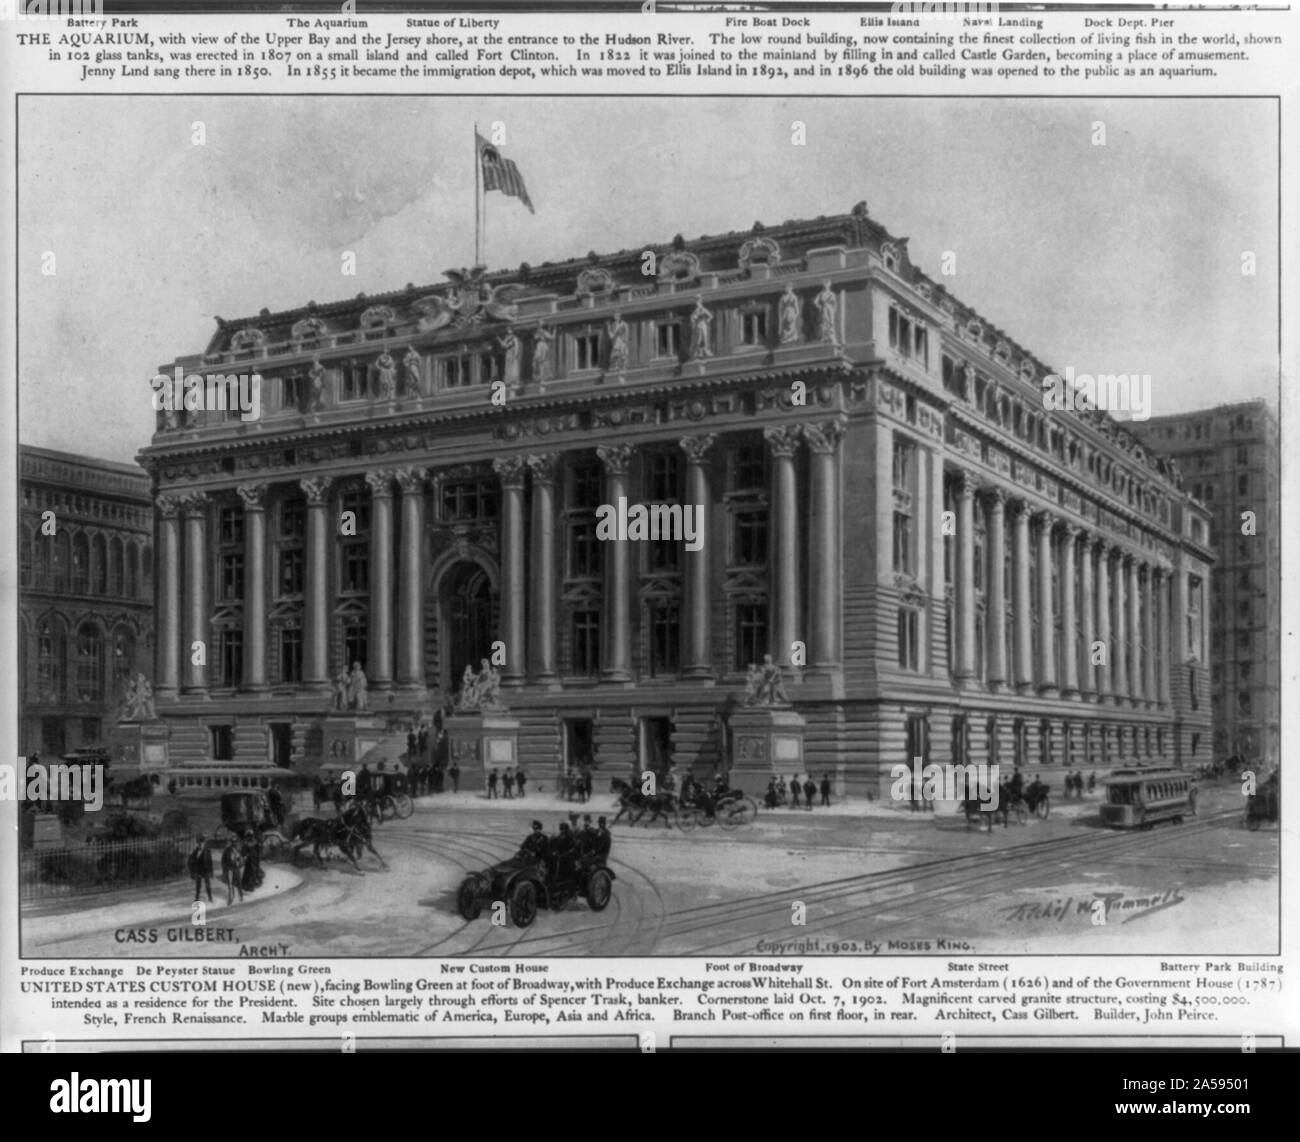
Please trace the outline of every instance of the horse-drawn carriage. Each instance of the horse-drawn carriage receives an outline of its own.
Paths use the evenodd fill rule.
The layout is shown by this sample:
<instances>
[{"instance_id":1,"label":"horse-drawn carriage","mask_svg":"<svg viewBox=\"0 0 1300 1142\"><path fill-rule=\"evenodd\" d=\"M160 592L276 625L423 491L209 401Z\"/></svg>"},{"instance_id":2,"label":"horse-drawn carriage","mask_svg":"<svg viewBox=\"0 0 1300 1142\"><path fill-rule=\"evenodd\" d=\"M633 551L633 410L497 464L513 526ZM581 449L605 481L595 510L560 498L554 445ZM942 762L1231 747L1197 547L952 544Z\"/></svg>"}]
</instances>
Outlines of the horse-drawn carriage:
<instances>
[{"instance_id":1,"label":"horse-drawn carriage","mask_svg":"<svg viewBox=\"0 0 1300 1142\"><path fill-rule=\"evenodd\" d=\"M758 807L756 802L738 789L728 789L720 793L714 794L698 787L677 805L675 819L677 826L685 832L697 826L708 827L716 821L723 829L730 829L753 822L757 818Z\"/></svg>"},{"instance_id":2,"label":"horse-drawn carriage","mask_svg":"<svg viewBox=\"0 0 1300 1142\"><path fill-rule=\"evenodd\" d=\"M283 811L277 812L272 797L262 790L243 790L223 794L220 800L221 822L214 834L215 843L226 846L231 840L241 839L251 832L258 841L260 854L264 859L274 857L288 841L280 831L283 820Z\"/></svg>"},{"instance_id":3,"label":"horse-drawn carriage","mask_svg":"<svg viewBox=\"0 0 1300 1142\"><path fill-rule=\"evenodd\" d=\"M398 770L365 771L369 785L358 767L353 768L323 771L318 777L312 798L318 811L323 803L332 802L340 812L345 801L354 799L363 804L369 819L383 821L408 818L415 812L407 774Z\"/></svg>"},{"instance_id":4,"label":"horse-drawn carriage","mask_svg":"<svg viewBox=\"0 0 1300 1142\"><path fill-rule=\"evenodd\" d=\"M517 927L526 928L532 924L540 907L557 912L579 896L584 897L593 912L603 911L611 900L614 875L600 855L590 852L555 861L541 860L522 852L514 857L466 877L458 889L457 904L460 914L468 921L477 920L484 906L499 901L504 902L511 922Z\"/></svg>"}]
</instances>

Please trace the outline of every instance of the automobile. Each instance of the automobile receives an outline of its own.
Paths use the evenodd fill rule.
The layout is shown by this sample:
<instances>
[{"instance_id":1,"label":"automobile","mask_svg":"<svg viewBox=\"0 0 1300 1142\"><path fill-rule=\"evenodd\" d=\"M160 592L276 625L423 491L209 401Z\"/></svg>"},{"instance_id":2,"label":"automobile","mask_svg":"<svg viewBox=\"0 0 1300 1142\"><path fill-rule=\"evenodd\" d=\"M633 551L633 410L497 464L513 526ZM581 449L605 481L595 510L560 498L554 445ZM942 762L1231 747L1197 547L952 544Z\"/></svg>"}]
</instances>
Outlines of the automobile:
<instances>
[{"instance_id":1,"label":"automobile","mask_svg":"<svg viewBox=\"0 0 1300 1142\"><path fill-rule=\"evenodd\" d=\"M467 876L458 889L457 906L462 917L469 922L477 919L486 905L504 902L509 919L516 927L527 928L533 923L540 908L558 912L579 896L584 898L593 912L603 911L611 900L614 875L601 856L589 852L553 868L552 862L521 853L514 857Z\"/></svg>"}]
</instances>

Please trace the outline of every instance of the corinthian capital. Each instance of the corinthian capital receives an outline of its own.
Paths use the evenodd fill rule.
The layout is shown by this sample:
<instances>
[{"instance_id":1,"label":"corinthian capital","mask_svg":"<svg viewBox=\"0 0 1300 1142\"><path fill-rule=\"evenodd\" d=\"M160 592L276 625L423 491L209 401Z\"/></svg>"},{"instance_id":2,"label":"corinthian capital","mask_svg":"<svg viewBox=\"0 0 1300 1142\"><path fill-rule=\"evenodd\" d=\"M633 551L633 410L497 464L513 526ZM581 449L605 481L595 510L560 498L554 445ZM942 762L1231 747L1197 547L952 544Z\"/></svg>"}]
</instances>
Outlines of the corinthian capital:
<instances>
[{"instance_id":1,"label":"corinthian capital","mask_svg":"<svg viewBox=\"0 0 1300 1142\"><path fill-rule=\"evenodd\" d=\"M693 436L683 437L679 442L680 446L685 452L690 462L698 464L703 462L715 442L716 438L714 434L700 434Z\"/></svg>"},{"instance_id":2,"label":"corinthian capital","mask_svg":"<svg viewBox=\"0 0 1300 1142\"><path fill-rule=\"evenodd\" d=\"M500 479L502 486L506 488L517 488L522 487L527 468L526 460L519 456L499 457L493 461L493 468Z\"/></svg>"},{"instance_id":3,"label":"corinthian capital","mask_svg":"<svg viewBox=\"0 0 1300 1142\"><path fill-rule=\"evenodd\" d=\"M530 454L525 461L535 483L548 485L554 483L558 458L558 454L552 453L548 454Z\"/></svg>"},{"instance_id":4,"label":"corinthian capital","mask_svg":"<svg viewBox=\"0 0 1300 1142\"><path fill-rule=\"evenodd\" d=\"M844 424L836 419L818 424L802 424L802 433L813 453L833 453L844 434Z\"/></svg>"},{"instance_id":5,"label":"corinthian capital","mask_svg":"<svg viewBox=\"0 0 1300 1142\"><path fill-rule=\"evenodd\" d=\"M391 470L381 469L365 473L365 480L373 498L389 497L393 496L393 488L394 476Z\"/></svg>"},{"instance_id":6,"label":"corinthian capital","mask_svg":"<svg viewBox=\"0 0 1300 1142\"><path fill-rule=\"evenodd\" d=\"M798 447L801 436L799 429L795 426L784 426L784 427L764 429L764 436L774 457L789 457L793 456Z\"/></svg>"},{"instance_id":7,"label":"corinthian capital","mask_svg":"<svg viewBox=\"0 0 1300 1142\"><path fill-rule=\"evenodd\" d=\"M155 501L155 507L161 518L165 520L174 520L177 516L181 506L181 498L174 495L159 495Z\"/></svg>"},{"instance_id":8,"label":"corinthian capital","mask_svg":"<svg viewBox=\"0 0 1300 1142\"><path fill-rule=\"evenodd\" d=\"M426 470L422 468L403 468L395 471L394 476L403 495L413 495L422 492L427 474Z\"/></svg>"},{"instance_id":9,"label":"corinthian capital","mask_svg":"<svg viewBox=\"0 0 1300 1142\"><path fill-rule=\"evenodd\" d=\"M246 512L260 511L264 509L266 493L268 487L266 483L251 483L237 486L237 491Z\"/></svg>"},{"instance_id":10,"label":"corinthian capital","mask_svg":"<svg viewBox=\"0 0 1300 1142\"><path fill-rule=\"evenodd\" d=\"M208 505L208 495L200 490L186 494L180 497L180 506L185 515L189 517L199 517L205 513Z\"/></svg>"},{"instance_id":11,"label":"corinthian capital","mask_svg":"<svg viewBox=\"0 0 1300 1142\"><path fill-rule=\"evenodd\" d=\"M604 465L608 474L614 476L624 476L628 474L634 450L634 446L627 444L622 445L604 446L597 448L597 454Z\"/></svg>"},{"instance_id":12,"label":"corinthian capital","mask_svg":"<svg viewBox=\"0 0 1300 1142\"><path fill-rule=\"evenodd\" d=\"M301 478L300 485L306 497L309 506L320 506L325 504L331 486L333 482L331 477L323 476L317 477Z\"/></svg>"}]
</instances>

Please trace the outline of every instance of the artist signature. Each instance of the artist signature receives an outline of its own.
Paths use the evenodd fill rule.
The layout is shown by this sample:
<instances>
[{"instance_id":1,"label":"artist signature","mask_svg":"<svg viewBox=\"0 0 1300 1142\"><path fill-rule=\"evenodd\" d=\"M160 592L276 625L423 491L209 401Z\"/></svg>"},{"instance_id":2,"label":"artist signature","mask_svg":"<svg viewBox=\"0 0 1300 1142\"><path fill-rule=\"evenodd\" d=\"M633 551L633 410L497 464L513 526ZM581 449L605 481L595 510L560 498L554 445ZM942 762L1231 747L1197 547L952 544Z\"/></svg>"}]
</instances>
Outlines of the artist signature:
<instances>
[{"instance_id":1,"label":"artist signature","mask_svg":"<svg viewBox=\"0 0 1300 1142\"><path fill-rule=\"evenodd\" d=\"M1012 922L1029 922L1044 921L1060 923L1072 916L1090 922L1100 914L1108 924L1116 914L1122 916L1122 924L1183 903L1185 899L1178 887L1160 893L1131 895L1121 892L1094 893L1091 897L1066 897L1040 903L1023 903L1000 910L1005 919Z\"/></svg>"}]
</instances>

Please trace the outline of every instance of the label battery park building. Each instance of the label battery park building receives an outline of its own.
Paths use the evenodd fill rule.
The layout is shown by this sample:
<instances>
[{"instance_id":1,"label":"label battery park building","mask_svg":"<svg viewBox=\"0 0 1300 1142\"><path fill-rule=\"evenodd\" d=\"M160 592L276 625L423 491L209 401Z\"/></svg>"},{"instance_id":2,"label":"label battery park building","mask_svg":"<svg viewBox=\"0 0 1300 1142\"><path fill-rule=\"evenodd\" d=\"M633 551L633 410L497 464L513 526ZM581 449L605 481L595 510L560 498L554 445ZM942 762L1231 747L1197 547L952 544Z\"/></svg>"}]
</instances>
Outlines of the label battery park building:
<instances>
[{"instance_id":1,"label":"label battery park building","mask_svg":"<svg viewBox=\"0 0 1300 1142\"><path fill-rule=\"evenodd\" d=\"M456 698L466 672L494 662L496 700L447 719L463 781L512 763L550 790L562 769L594 762L599 778L670 766L705 780L719 767L754 793L772 772L830 774L839 793L888 793L891 767L911 760L1107 768L1157 760L1191 767L1210 760L1209 513L1186 493L1178 469L1102 411L1045 410L1041 378L1054 371L910 263L907 250L859 205L847 214L507 271L450 273L442 284L221 322L206 351L165 365L165 375L261 374L262 415L250 422L237 411L165 412L140 460L151 475L156 507L156 697L173 764L205 758L267 759L304 770L343 760ZM701 540L614 538L640 505L696 505ZM366 678L364 702L338 702L339 675L358 663ZM755 684L768 654L781 670L777 693Z\"/></svg>"}]
</instances>

